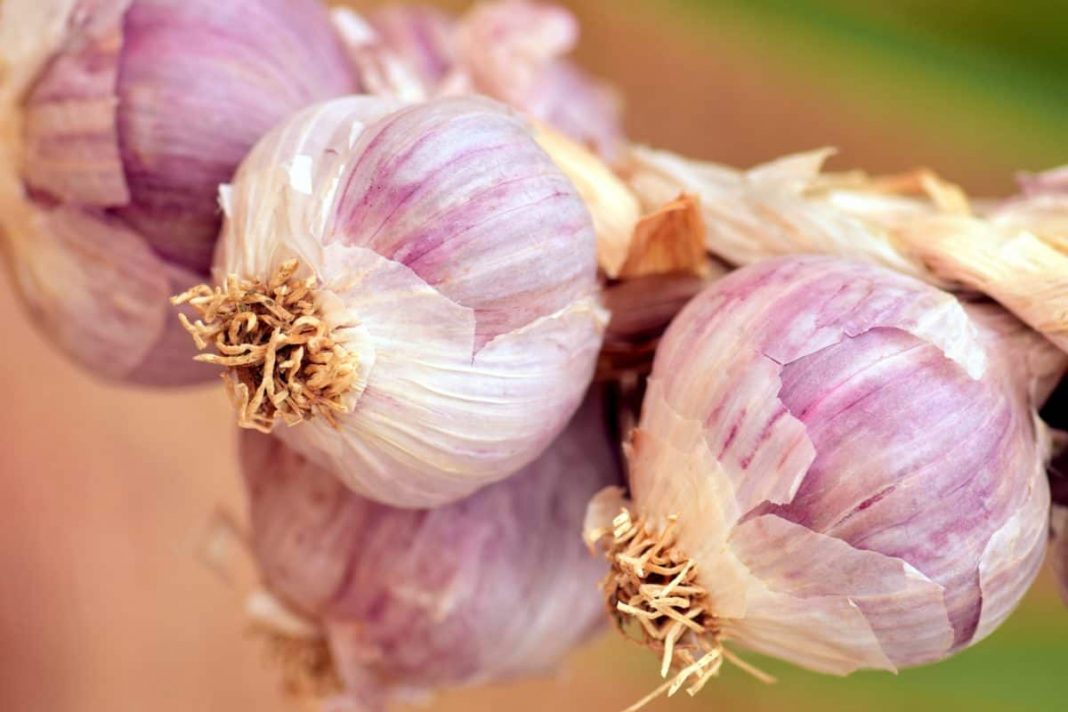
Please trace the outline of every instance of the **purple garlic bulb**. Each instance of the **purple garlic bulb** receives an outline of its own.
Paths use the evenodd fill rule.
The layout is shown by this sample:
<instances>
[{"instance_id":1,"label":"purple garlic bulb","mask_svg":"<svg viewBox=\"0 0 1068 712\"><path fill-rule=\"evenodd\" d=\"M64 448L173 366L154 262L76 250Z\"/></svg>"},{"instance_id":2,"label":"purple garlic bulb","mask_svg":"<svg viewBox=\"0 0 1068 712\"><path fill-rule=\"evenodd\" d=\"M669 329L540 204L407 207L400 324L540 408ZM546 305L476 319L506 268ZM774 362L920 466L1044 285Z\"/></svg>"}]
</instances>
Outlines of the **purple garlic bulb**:
<instances>
[{"instance_id":1,"label":"purple garlic bulb","mask_svg":"<svg viewBox=\"0 0 1068 712\"><path fill-rule=\"evenodd\" d=\"M658 575L617 556L614 599L653 613L654 630L644 641L665 656L665 664L700 663L684 673L698 687L725 657L724 641L827 673L844 674L859 668L894 669L937 661L985 637L1009 615L1037 573L1045 548L1050 496L1044 469L1048 438L1034 410L1066 364L1055 347L991 304L966 308L950 294L885 268L826 257L797 257L764 261L736 271L702 292L676 318L661 341L629 455L633 501L617 527L612 551L677 566L688 594L678 604L664 605L637 588ZM695 621L700 632L674 625L664 606Z\"/></svg>"},{"instance_id":2,"label":"purple garlic bulb","mask_svg":"<svg viewBox=\"0 0 1068 712\"><path fill-rule=\"evenodd\" d=\"M430 510L398 509L372 502L350 491L337 479L273 438L246 431L241 440L241 459L250 502L252 545L267 590L294 612L313 622L327 643L331 665L315 674L335 676L356 710L377 709L389 696L543 673L554 668L565 654L592 635L604 620L604 603L595 586L607 569L602 558L592 555L581 539L586 502L599 488L621 484L621 468L600 397L591 396L564 432L541 457L513 477L448 506Z\"/></svg>"},{"instance_id":3,"label":"purple garlic bulb","mask_svg":"<svg viewBox=\"0 0 1068 712\"><path fill-rule=\"evenodd\" d=\"M275 426L285 442L339 475L353 489L384 504L417 507L443 505L513 473L536 458L568 422L591 381L607 317L598 300L594 238L590 215L571 183L536 142L522 117L487 98L443 98L405 108L383 97L351 97L324 102L301 113L265 137L250 154L223 195L227 216L216 264L216 289L203 286L184 295L205 320L188 326L199 345L216 350L200 358L223 366L240 425L269 431Z\"/></svg>"},{"instance_id":4,"label":"purple garlic bulb","mask_svg":"<svg viewBox=\"0 0 1068 712\"><path fill-rule=\"evenodd\" d=\"M577 19L566 9L557 5L519 0L494 0L476 3L464 14L455 19L435 8L414 4L393 4L369 14L367 20L380 44L403 62L428 96L469 92L482 94L507 103L546 123L612 162L618 158L623 142L620 100L614 90L603 82L592 77L565 57L577 43L579 32Z\"/></svg>"},{"instance_id":5,"label":"purple garlic bulb","mask_svg":"<svg viewBox=\"0 0 1068 712\"><path fill-rule=\"evenodd\" d=\"M212 377L211 369L196 365L167 297L204 279L208 272L221 222L217 193L258 138L287 116L316 101L351 92L357 88L326 11L316 0L89 0L44 0L59 16L50 19L53 32L40 38L52 48L19 65L25 87L6 87L6 150L19 159L3 182L4 227L12 246L14 272L24 297L46 331L80 364L106 378L158 385L182 384ZM12 22L33 11L34 0L11 0Z\"/></svg>"}]
</instances>

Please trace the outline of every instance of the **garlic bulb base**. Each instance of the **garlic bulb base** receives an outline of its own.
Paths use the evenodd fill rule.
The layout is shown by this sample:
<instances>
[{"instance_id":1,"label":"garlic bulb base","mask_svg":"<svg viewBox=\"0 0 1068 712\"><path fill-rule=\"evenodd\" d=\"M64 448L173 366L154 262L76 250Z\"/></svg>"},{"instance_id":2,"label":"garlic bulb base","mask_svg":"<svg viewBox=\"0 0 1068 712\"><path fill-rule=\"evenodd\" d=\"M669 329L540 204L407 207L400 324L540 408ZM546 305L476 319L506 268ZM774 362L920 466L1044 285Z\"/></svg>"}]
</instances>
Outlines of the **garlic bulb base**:
<instances>
[{"instance_id":1,"label":"garlic bulb base","mask_svg":"<svg viewBox=\"0 0 1068 712\"><path fill-rule=\"evenodd\" d=\"M669 697L684 688L692 697L720 672L723 661L728 660L765 682L772 682L770 677L736 658L723 645L724 636L718 618L712 613L708 593L697 581L696 563L677 548L673 532L677 517L669 517L663 527L657 527L639 516L636 520L624 506L612 522L612 530L601 539L612 570L603 585L611 615L621 633L657 653L661 658L661 677L668 678L669 672L676 672L665 683L626 711L634 712L666 692Z\"/></svg>"},{"instance_id":2,"label":"garlic bulb base","mask_svg":"<svg viewBox=\"0 0 1068 712\"><path fill-rule=\"evenodd\" d=\"M174 305L189 304L202 318L192 323L183 313L178 316L200 351L212 346L217 353L196 355L198 361L224 367L227 392L238 413L238 426L270 433L279 418L291 426L318 415L336 427L335 414L347 412L346 398L358 376L358 359L333 339L333 328L323 319L316 293L316 277L295 278L301 263L293 258L281 264L268 280L247 280L231 274L222 288L200 285L171 299Z\"/></svg>"}]
</instances>

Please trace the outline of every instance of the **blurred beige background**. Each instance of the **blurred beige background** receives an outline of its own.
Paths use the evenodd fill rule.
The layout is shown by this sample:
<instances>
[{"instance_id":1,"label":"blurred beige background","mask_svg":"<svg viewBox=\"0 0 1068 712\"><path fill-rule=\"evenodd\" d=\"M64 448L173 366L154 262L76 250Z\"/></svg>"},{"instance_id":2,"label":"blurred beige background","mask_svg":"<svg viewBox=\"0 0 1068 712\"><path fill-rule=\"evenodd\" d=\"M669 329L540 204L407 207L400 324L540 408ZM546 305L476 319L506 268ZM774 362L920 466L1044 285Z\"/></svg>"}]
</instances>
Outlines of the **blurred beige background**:
<instances>
[{"instance_id":1,"label":"blurred beige background","mask_svg":"<svg viewBox=\"0 0 1068 712\"><path fill-rule=\"evenodd\" d=\"M241 511L227 408L219 388L155 394L97 384L59 358L39 337L18 305L6 276L0 277L0 322L5 327L0 371L0 500L5 504L0 533L0 709L20 712L293 710L279 694L276 678L258 646L245 635L240 595L198 557L212 511L221 506ZM886 171L908 169L922 160L982 193L1009 189L1011 159L982 153L881 117L826 90L817 80L792 75L712 21L695 26L689 16L667 13L655 2L590 0L570 3L584 23L584 40L579 56L588 68L615 81L627 99L629 130L636 139L730 163L748 164L790 151L834 143L844 151L838 165ZM574 657L558 679L443 695L435 710L614 710L627 706L655 684L653 664L643 652L609 637ZM784 689L771 700L737 684L711 687L702 700L654 704L649 709L778 709L790 695ZM792 709L809 707L799 699Z\"/></svg>"}]
</instances>

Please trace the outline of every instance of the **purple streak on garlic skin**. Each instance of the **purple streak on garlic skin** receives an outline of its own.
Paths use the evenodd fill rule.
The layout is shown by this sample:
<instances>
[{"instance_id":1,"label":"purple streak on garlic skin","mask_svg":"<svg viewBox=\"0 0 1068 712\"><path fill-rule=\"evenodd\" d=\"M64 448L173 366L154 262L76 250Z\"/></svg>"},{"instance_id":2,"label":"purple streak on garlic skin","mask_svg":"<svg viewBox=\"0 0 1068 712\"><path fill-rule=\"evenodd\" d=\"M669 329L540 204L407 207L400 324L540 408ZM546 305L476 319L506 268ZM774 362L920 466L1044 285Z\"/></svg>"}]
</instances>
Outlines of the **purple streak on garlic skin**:
<instances>
[{"instance_id":1,"label":"purple streak on garlic skin","mask_svg":"<svg viewBox=\"0 0 1068 712\"><path fill-rule=\"evenodd\" d=\"M46 321L67 324L53 336L80 364L107 378L149 385L176 385L214 379L213 370L191 361L195 351L178 324L167 297L202 281L209 269L219 228L218 185L228 180L253 143L277 122L311 102L353 91L355 82L323 8L313 0L83 0L72 12L65 42L29 89L23 103L24 181L30 216L12 223L11 232L18 232L14 271L30 307ZM49 271L56 267L81 287L75 295L50 284ZM90 226L83 236L68 228L73 221ZM56 236L40 233L54 227Z\"/></svg>"},{"instance_id":2,"label":"purple streak on garlic skin","mask_svg":"<svg viewBox=\"0 0 1068 712\"><path fill-rule=\"evenodd\" d=\"M455 302L476 310L478 347L500 335L520 328L595 291L595 266L587 259L575 257L593 253L594 238L587 210L562 173L531 139L525 122L504 112L489 114L481 103L446 102L433 109L401 111L375 125L363 139L365 148L343 180L332 238L351 246L370 247L383 256L403 264ZM495 268L472 270L472 265L492 264Z\"/></svg>"},{"instance_id":3,"label":"purple streak on garlic skin","mask_svg":"<svg viewBox=\"0 0 1068 712\"><path fill-rule=\"evenodd\" d=\"M685 475L656 470L656 451L699 428L696 462L705 451L718 465L704 469L695 486L734 494L719 506L714 531L726 531L724 549L702 538L701 508L695 508L680 538L706 571L713 608L721 605L732 640L820 671L844 673L860 667L897 668L937 660L985 636L1004 619L1026 591L1041 562L1049 495L1043 471L1045 444L1033 409L1064 361L1040 336L963 309L952 296L883 268L827 258L803 257L766 261L732 273L692 301L665 334L656 359L632 461L635 504L643 514L667 515L663 508L681 506L671 479ZM1030 383L1012 374L1023 367L1022 354L1042 354ZM993 351L1011 338L1013 358ZM811 621L796 616L798 603L815 616Z\"/></svg>"},{"instance_id":4,"label":"purple streak on garlic skin","mask_svg":"<svg viewBox=\"0 0 1068 712\"><path fill-rule=\"evenodd\" d=\"M600 398L591 396L562 435L541 458L511 478L456 503L433 510L396 509L371 502L348 491L337 479L289 450L277 440L247 432L242 435L241 456L250 500L253 548L268 589L325 628L342 679L352 687L391 688L428 690L545 672L555 666L568 651L589 637L603 622L603 602L595 586L605 572L603 561L589 553L580 537L586 502L596 490L621 483L621 471Z\"/></svg>"}]
</instances>

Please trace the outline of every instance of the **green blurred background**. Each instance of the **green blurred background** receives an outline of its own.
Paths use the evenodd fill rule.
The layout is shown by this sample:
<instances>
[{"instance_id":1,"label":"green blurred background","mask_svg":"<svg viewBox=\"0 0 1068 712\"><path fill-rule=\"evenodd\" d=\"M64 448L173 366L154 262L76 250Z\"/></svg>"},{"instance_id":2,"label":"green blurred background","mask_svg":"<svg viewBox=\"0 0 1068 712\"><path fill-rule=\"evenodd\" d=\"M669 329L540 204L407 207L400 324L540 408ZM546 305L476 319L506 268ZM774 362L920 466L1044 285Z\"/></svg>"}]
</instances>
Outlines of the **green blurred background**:
<instances>
[{"instance_id":1,"label":"green blurred background","mask_svg":"<svg viewBox=\"0 0 1068 712\"><path fill-rule=\"evenodd\" d=\"M199 554L212 507L241 511L229 410L219 389L162 394L119 389L91 382L45 345L12 298L0 299L7 348L0 386L10 407L0 409L0 498L8 504L0 534L0 709L22 712L245 712L281 712L295 707L278 693L278 678L256 641L247 638L240 593L207 568ZM875 2L831 0L569 0L584 26L579 61L618 85L628 104L628 130L637 140L740 166L824 144L841 148L834 165L887 173L926 164L980 194L1010 192L1014 172L1068 163L1068 68L1068 1L906 0ZM946 662L900 674L860 674L843 679L816 676L769 661L755 660L780 678L768 687L730 669L695 699L658 700L649 710L911 710L1068 710L1068 616L1046 570L1020 610L988 640ZM652 656L609 635L574 655L555 678L442 694L432 709L447 712L621 710L659 684ZM468 3L442 0L441 5L458 9Z\"/></svg>"}]
</instances>

